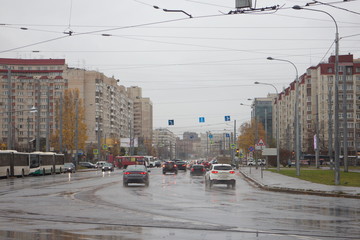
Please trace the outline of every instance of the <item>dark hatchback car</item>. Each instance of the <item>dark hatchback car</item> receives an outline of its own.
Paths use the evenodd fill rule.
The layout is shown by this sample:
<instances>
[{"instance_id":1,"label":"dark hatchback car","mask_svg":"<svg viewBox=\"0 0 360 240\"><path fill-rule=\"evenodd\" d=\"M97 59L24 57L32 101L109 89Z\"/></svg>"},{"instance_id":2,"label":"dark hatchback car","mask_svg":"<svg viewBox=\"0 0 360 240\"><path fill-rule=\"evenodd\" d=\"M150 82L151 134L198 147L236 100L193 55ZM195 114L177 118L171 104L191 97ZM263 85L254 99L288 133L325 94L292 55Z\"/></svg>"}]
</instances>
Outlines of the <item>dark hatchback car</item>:
<instances>
[{"instance_id":1,"label":"dark hatchback car","mask_svg":"<svg viewBox=\"0 0 360 240\"><path fill-rule=\"evenodd\" d=\"M172 173L177 174L178 172L177 164L173 161L168 161L164 162L162 166L162 170L163 174L170 173L168 172Z\"/></svg>"},{"instance_id":2,"label":"dark hatchback car","mask_svg":"<svg viewBox=\"0 0 360 240\"><path fill-rule=\"evenodd\" d=\"M102 170L103 172L108 171L112 171L110 172L114 171L114 165L111 163L106 163L102 166Z\"/></svg>"},{"instance_id":3,"label":"dark hatchback car","mask_svg":"<svg viewBox=\"0 0 360 240\"><path fill-rule=\"evenodd\" d=\"M75 173L76 169L75 171L75 165L72 163L65 163L63 167L63 172L66 173L66 172Z\"/></svg>"},{"instance_id":4,"label":"dark hatchback car","mask_svg":"<svg viewBox=\"0 0 360 240\"><path fill-rule=\"evenodd\" d=\"M123 173L123 186L127 187L129 183L142 183L146 185L144 186L149 186L149 174L150 170L147 169L146 166L142 165L129 165Z\"/></svg>"},{"instance_id":5,"label":"dark hatchback car","mask_svg":"<svg viewBox=\"0 0 360 240\"><path fill-rule=\"evenodd\" d=\"M175 162L177 166L178 170L184 170L186 173L187 167L187 163L184 161L175 161Z\"/></svg>"},{"instance_id":6,"label":"dark hatchback car","mask_svg":"<svg viewBox=\"0 0 360 240\"><path fill-rule=\"evenodd\" d=\"M83 167L90 168L96 168L96 165L92 163L88 162L79 162L79 165Z\"/></svg>"},{"instance_id":7,"label":"dark hatchback car","mask_svg":"<svg viewBox=\"0 0 360 240\"><path fill-rule=\"evenodd\" d=\"M192 166L190 170L190 175L193 176L204 176L206 172L206 169L204 165L199 164L196 164L192 165Z\"/></svg>"}]
</instances>

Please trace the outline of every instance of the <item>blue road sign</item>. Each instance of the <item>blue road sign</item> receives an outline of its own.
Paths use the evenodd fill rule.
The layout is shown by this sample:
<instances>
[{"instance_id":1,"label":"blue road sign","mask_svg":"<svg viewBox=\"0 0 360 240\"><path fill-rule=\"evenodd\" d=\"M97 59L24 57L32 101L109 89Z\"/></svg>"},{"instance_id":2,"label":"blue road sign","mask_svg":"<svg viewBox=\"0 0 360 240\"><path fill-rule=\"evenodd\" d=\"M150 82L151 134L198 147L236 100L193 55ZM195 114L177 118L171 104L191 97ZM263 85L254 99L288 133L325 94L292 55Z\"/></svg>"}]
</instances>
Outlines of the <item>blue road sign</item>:
<instances>
[{"instance_id":1,"label":"blue road sign","mask_svg":"<svg viewBox=\"0 0 360 240\"><path fill-rule=\"evenodd\" d=\"M254 151L254 147L252 146L250 146L248 150L251 152L253 152Z\"/></svg>"},{"instance_id":2,"label":"blue road sign","mask_svg":"<svg viewBox=\"0 0 360 240\"><path fill-rule=\"evenodd\" d=\"M168 120L168 125L174 125L174 120Z\"/></svg>"},{"instance_id":3,"label":"blue road sign","mask_svg":"<svg viewBox=\"0 0 360 240\"><path fill-rule=\"evenodd\" d=\"M225 116L225 121L230 121L230 116Z\"/></svg>"},{"instance_id":4,"label":"blue road sign","mask_svg":"<svg viewBox=\"0 0 360 240\"><path fill-rule=\"evenodd\" d=\"M229 138L230 136L230 134L228 133L226 133L226 137Z\"/></svg>"},{"instance_id":5,"label":"blue road sign","mask_svg":"<svg viewBox=\"0 0 360 240\"><path fill-rule=\"evenodd\" d=\"M210 134L207 136L211 139L214 137L212 136L214 135Z\"/></svg>"},{"instance_id":6,"label":"blue road sign","mask_svg":"<svg viewBox=\"0 0 360 240\"><path fill-rule=\"evenodd\" d=\"M199 121L200 123L205 122L205 118L203 117L199 117Z\"/></svg>"}]
</instances>

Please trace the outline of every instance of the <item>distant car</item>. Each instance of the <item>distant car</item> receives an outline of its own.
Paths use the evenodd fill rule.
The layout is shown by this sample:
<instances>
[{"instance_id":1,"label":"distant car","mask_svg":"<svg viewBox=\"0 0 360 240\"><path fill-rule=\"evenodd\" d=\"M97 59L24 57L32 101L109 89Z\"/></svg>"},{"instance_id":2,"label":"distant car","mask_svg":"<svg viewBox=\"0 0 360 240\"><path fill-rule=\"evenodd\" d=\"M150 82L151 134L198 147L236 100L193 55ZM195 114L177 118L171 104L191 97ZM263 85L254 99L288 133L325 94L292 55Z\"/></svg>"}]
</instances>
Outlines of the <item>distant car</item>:
<instances>
[{"instance_id":1,"label":"distant car","mask_svg":"<svg viewBox=\"0 0 360 240\"><path fill-rule=\"evenodd\" d=\"M211 164L210 162L205 161L201 164L204 165L205 168L208 169L210 168Z\"/></svg>"},{"instance_id":2,"label":"distant car","mask_svg":"<svg viewBox=\"0 0 360 240\"><path fill-rule=\"evenodd\" d=\"M178 170L184 170L186 173L187 169L187 163L184 161L178 161L174 162L176 163Z\"/></svg>"},{"instance_id":3,"label":"distant car","mask_svg":"<svg viewBox=\"0 0 360 240\"><path fill-rule=\"evenodd\" d=\"M156 160L155 163L155 167L161 167L161 161L160 160Z\"/></svg>"},{"instance_id":4,"label":"distant car","mask_svg":"<svg viewBox=\"0 0 360 240\"><path fill-rule=\"evenodd\" d=\"M96 168L96 165L92 163L88 162L79 162L79 165L83 167L90 168Z\"/></svg>"},{"instance_id":5,"label":"distant car","mask_svg":"<svg viewBox=\"0 0 360 240\"><path fill-rule=\"evenodd\" d=\"M178 173L178 169L176 163L173 161L167 161L165 162L164 162L162 166L162 170L163 174L170 173L168 172L176 174Z\"/></svg>"},{"instance_id":6,"label":"distant car","mask_svg":"<svg viewBox=\"0 0 360 240\"><path fill-rule=\"evenodd\" d=\"M205 165L195 164L191 166L190 171L190 175L193 176L204 176L206 172L206 170L204 166Z\"/></svg>"},{"instance_id":7,"label":"distant car","mask_svg":"<svg viewBox=\"0 0 360 240\"><path fill-rule=\"evenodd\" d=\"M235 172L230 164L213 164L207 172L205 176L205 182L206 186L211 188L214 184L225 184L229 187L235 188L236 182L235 176Z\"/></svg>"},{"instance_id":8,"label":"distant car","mask_svg":"<svg viewBox=\"0 0 360 240\"><path fill-rule=\"evenodd\" d=\"M258 166L264 166L266 163L267 162L263 159L259 159L257 160ZM254 166L256 165L256 161L254 160L249 160L247 163L248 166Z\"/></svg>"},{"instance_id":9,"label":"distant car","mask_svg":"<svg viewBox=\"0 0 360 240\"><path fill-rule=\"evenodd\" d=\"M155 161L154 160L150 160L149 163L149 167L152 167L150 168L155 167Z\"/></svg>"},{"instance_id":10,"label":"distant car","mask_svg":"<svg viewBox=\"0 0 360 240\"><path fill-rule=\"evenodd\" d=\"M76 166L72 163L65 163L63 167L63 171L64 173L68 172L70 173L74 173L76 172L75 167Z\"/></svg>"},{"instance_id":11,"label":"distant car","mask_svg":"<svg viewBox=\"0 0 360 240\"><path fill-rule=\"evenodd\" d=\"M114 165L111 163L106 163L101 167L103 172L108 171L109 171L113 172L114 170Z\"/></svg>"},{"instance_id":12,"label":"distant car","mask_svg":"<svg viewBox=\"0 0 360 240\"><path fill-rule=\"evenodd\" d=\"M95 164L97 168L101 168L101 167L108 162L104 161L97 161L99 162L95 162L97 163Z\"/></svg>"},{"instance_id":13,"label":"distant car","mask_svg":"<svg viewBox=\"0 0 360 240\"><path fill-rule=\"evenodd\" d=\"M124 170L123 175L123 186L127 187L129 183L142 183L146 185L144 186L149 186L149 174L150 170L147 169L146 166L142 165L130 165Z\"/></svg>"}]
</instances>

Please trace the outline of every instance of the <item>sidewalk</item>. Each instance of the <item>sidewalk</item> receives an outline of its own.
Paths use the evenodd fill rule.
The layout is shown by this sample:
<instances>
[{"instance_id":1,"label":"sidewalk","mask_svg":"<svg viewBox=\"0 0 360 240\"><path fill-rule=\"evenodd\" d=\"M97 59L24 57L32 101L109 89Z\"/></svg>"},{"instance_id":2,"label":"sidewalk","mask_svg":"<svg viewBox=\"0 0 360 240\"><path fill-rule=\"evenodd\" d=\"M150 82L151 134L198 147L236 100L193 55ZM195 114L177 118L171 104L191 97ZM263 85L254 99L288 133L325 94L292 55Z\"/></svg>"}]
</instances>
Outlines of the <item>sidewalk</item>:
<instances>
[{"instance_id":1,"label":"sidewalk","mask_svg":"<svg viewBox=\"0 0 360 240\"><path fill-rule=\"evenodd\" d=\"M289 177L284 175L264 170L261 174L261 169L259 166L258 168L245 166L239 169L240 172L245 178L254 183L261 188L265 190L283 192L287 192L303 194L309 194L325 196L338 197L360 198L360 188L356 187L336 186L319 184L310 182L296 178Z\"/></svg>"}]
</instances>

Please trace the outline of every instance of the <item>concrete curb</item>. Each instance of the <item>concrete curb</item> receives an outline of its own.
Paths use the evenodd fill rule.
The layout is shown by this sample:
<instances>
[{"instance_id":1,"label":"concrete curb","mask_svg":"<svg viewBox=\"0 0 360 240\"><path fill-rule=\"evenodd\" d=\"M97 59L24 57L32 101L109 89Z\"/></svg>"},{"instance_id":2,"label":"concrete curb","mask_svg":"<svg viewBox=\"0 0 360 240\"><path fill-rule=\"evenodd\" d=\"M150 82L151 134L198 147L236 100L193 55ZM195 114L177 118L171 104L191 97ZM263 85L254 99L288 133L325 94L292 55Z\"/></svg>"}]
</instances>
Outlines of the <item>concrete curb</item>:
<instances>
[{"instance_id":1,"label":"concrete curb","mask_svg":"<svg viewBox=\"0 0 360 240\"><path fill-rule=\"evenodd\" d=\"M239 172L243 175L246 180L251 182L261 189L268 191L279 192L289 193L296 194L300 194L313 195L329 197L350 198L360 199L360 195L349 194L347 193L335 191L324 191L308 189L298 189L282 187L272 187L264 184L251 177L245 173L241 171Z\"/></svg>"}]
</instances>

